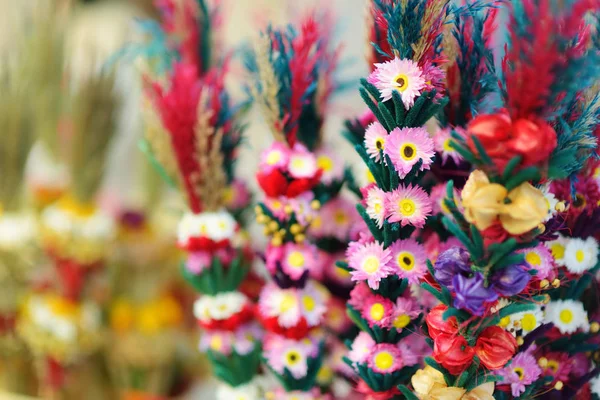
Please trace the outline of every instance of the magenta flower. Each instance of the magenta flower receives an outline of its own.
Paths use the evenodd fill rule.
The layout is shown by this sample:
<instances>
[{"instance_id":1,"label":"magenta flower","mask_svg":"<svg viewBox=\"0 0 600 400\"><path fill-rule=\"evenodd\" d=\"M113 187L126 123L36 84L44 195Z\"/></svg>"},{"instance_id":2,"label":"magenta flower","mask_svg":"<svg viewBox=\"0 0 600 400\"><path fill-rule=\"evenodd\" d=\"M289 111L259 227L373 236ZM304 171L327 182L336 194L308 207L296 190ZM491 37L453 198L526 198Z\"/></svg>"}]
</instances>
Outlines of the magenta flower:
<instances>
[{"instance_id":1,"label":"magenta flower","mask_svg":"<svg viewBox=\"0 0 600 400\"><path fill-rule=\"evenodd\" d=\"M386 129L378 122L374 122L368 126L365 132L364 144L367 152L371 158L378 162L381 162L380 152L385 150L388 133Z\"/></svg>"},{"instance_id":2,"label":"magenta flower","mask_svg":"<svg viewBox=\"0 0 600 400\"><path fill-rule=\"evenodd\" d=\"M421 171L428 169L433 160L435 154L434 149L434 142L429 136L428 132L423 128L395 128L389 135L385 149L385 154L389 156L395 169L399 174L400 178L404 178L418 161L422 161Z\"/></svg>"},{"instance_id":3,"label":"magenta flower","mask_svg":"<svg viewBox=\"0 0 600 400\"><path fill-rule=\"evenodd\" d=\"M421 69L413 60L395 58L394 59L383 63L375 63L375 69L369 76L367 80L379 90L383 101L387 101L392 98L392 94L395 90L400 94L404 105L407 109L413 106L415 98L419 96L426 83Z\"/></svg>"},{"instance_id":4,"label":"magenta flower","mask_svg":"<svg viewBox=\"0 0 600 400\"><path fill-rule=\"evenodd\" d=\"M409 283L414 284L418 284L420 280L427 272L426 262L427 258L424 248L413 239L409 239L405 240L399 240L393 243L390 247L392 255L392 261L391 263L394 268L395 272L399 277L408 279Z\"/></svg>"},{"instance_id":5,"label":"magenta flower","mask_svg":"<svg viewBox=\"0 0 600 400\"><path fill-rule=\"evenodd\" d=\"M420 228L424 226L426 217L431 215L432 209L431 201L428 195L421 187L410 185L406 187L401 184L397 189L390 193L386 193L386 200L385 204L386 212L386 216L389 222L400 222L401 226L410 225Z\"/></svg>"},{"instance_id":6,"label":"magenta flower","mask_svg":"<svg viewBox=\"0 0 600 400\"><path fill-rule=\"evenodd\" d=\"M349 265L352 270L351 273L353 281L366 280L369 286L373 289L378 289L380 280L390 275L393 271L389 264L391 259L391 253L389 249L384 249L382 244L374 242L359 246L351 255L349 259Z\"/></svg>"},{"instance_id":7,"label":"magenta flower","mask_svg":"<svg viewBox=\"0 0 600 400\"><path fill-rule=\"evenodd\" d=\"M399 350L395 345L387 343L381 343L374 346L367 358L367 365L376 372L383 374L390 374L397 371L405 365L402 360L402 356Z\"/></svg>"}]
</instances>

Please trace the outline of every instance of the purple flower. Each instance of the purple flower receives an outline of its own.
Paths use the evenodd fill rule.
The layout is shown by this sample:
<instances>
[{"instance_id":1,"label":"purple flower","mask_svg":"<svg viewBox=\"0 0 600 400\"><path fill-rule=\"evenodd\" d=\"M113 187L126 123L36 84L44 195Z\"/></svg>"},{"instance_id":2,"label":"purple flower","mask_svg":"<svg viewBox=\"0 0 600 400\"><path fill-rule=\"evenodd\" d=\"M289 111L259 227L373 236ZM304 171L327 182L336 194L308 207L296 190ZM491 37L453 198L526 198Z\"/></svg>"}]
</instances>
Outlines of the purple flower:
<instances>
[{"instance_id":1,"label":"purple flower","mask_svg":"<svg viewBox=\"0 0 600 400\"><path fill-rule=\"evenodd\" d=\"M471 272L471 266L469 253L463 247L452 247L439 255L434 265L434 274L437 281L441 284L451 289L453 284L453 280L456 275L460 274L468 276Z\"/></svg>"},{"instance_id":2,"label":"purple flower","mask_svg":"<svg viewBox=\"0 0 600 400\"><path fill-rule=\"evenodd\" d=\"M454 307L467 310L475 315L482 316L486 310L485 303L495 301L499 295L490 287L485 287L485 280L483 276L480 272L476 272L472 277L466 277L460 274L455 275L452 281L456 295L454 302Z\"/></svg>"},{"instance_id":3,"label":"purple flower","mask_svg":"<svg viewBox=\"0 0 600 400\"><path fill-rule=\"evenodd\" d=\"M504 296L513 296L520 293L527 285L531 278L530 274L527 272L528 266L527 264L516 264L495 272L490 279L491 284L496 292Z\"/></svg>"}]
</instances>

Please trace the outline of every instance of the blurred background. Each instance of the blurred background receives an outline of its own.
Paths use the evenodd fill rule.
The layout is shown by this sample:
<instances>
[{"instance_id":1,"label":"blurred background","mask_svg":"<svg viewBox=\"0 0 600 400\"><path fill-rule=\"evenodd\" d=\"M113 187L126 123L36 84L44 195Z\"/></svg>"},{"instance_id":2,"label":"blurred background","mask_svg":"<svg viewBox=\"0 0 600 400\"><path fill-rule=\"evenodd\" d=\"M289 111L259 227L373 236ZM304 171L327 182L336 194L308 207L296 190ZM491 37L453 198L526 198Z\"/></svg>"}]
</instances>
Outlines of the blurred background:
<instances>
[{"instance_id":1,"label":"blurred background","mask_svg":"<svg viewBox=\"0 0 600 400\"><path fill-rule=\"evenodd\" d=\"M0 184L6 198L0 197L0 300L0 398L10 399L22 395L72 399L116 399L125 387L128 399L151 399L147 397L135 397L137 388L176 398L214 398L208 370L197 349L189 292L178 278L177 253L173 245L177 219L181 211L181 199L167 191L138 147L143 133L142 80L144 65L126 50L145 39L138 23L159 16L153 0L0 0L0 39L3 129L0 168ZM344 45L339 79L349 83L348 89L336 96L325 126L325 141L352 166L357 157L341 135L344 119L359 115L364 109L357 91L359 77L366 75L365 0L224 0L224 44L236 54L251 43L268 24L279 25L294 21L301 13L316 7L328 6L336 17L336 39ZM51 222L56 220L56 210L47 210L69 184L77 183L98 199L97 208L117 221L117 247L103 248L101 222L95 228L95 243L63 242ZM255 174L260 151L272 141L271 134L255 109L248 114L246 138L239 155L237 173L256 194ZM88 308L83 302L76 310L44 292L56 278L65 286L78 288L85 280L85 297L93 300ZM72 250L87 261L98 245L105 252L109 272L97 273L93 267L84 278L75 275L66 260L74 257ZM239 100L244 98L247 77L239 58L234 58L227 89ZM57 339L76 340L81 352L97 361L78 365L74 372L62 366L73 354ZM112 334L106 345L95 345L99 322L80 324L86 319L107 320ZM95 144L77 139L79 130L107 131L107 135ZM252 222L248 227L256 250L264 247L262 230ZM69 250L69 257L42 252L47 241ZM47 331L40 333L31 321L62 327L53 338ZM92 214L96 211L68 204L77 216ZM57 381L67 388L59 394L44 389ZM28 232L31 220L42 221L41 232ZM27 193L9 208L10 192ZM366 181L366 169L354 170L359 181ZM64 108L74 117L65 122L60 119ZM68 166L55 161L68 152ZM42 245L31 245L41 236ZM56 271L49 264L61 265ZM114 71L105 79L107 69ZM26 322L17 322L18 314Z\"/></svg>"}]
</instances>

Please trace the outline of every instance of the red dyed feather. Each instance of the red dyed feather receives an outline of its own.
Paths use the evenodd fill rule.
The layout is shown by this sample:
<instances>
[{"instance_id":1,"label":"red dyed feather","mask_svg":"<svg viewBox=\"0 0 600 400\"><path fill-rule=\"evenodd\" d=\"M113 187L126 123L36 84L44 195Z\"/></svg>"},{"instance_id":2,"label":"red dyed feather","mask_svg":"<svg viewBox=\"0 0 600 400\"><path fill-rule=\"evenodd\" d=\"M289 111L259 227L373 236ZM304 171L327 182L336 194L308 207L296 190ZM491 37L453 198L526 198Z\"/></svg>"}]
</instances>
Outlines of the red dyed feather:
<instances>
[{"instance_id":1,"label":"red dyed feather","mask_svg":"<svg viewBox=\"0 0 600 400\"><path fill-rule=\"evenodd\" d=\"M201 202L194 188L192 176L200 170L195 155L195 135L194 131L197 119L197 109L200 95L201 85L195 64L183 63L175 64L170 80L170 87L166 90L157 83L152 84L150 94L161 117L164 126L170 135L173 149L188 197L191 210L196 213L201 212Z\"/></svg>"},{"instance_id":2,"label":"red dyed feather","mask_svg":"<svg viewBox=\"0 0 600 400\"><path fill-rule=\"evenodd\" d=\"M293 146L296 141L298 126L298 120L300 116L306 100L303 98L314 79L313 72L318 61L322 50L319 48L318 43L321 36L319 28L312 14L302 22L300 33L293 40L291 44L293 51L293 56L290 61L289 67L291 76L291 94L289 114L289 122L293 127L287 134L288 145Z\"/></svg>"}]
</instances>

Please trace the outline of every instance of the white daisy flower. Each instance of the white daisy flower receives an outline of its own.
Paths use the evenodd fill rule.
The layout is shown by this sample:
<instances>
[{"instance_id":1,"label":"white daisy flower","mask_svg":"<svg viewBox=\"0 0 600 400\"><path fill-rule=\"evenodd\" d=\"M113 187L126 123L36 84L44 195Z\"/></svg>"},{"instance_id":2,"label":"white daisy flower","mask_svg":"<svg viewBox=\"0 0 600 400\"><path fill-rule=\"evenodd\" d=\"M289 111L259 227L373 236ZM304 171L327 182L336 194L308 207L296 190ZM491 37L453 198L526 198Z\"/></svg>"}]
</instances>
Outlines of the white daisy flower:
<instances>
[{"instance_id":1,"label":"white daisy flower","mask_svg":"<svg viewBox=\"0 0 600 400\"><path fill-rule=\"evenodd\" d=\"M312 153L303 151L301 152L292 152L289 159L288 166L288 170L291 176L296 179L305 178L312 178L316 174L318 169L317 162L315 157Z\"/></svg>"},{"instance_id":2,"label":"white daisy flower","mask_svg":"<svg viewBox=\"0 0 600 400\"><path fill-rule=\"evenodd\" d=\"M212 296L204 295L195 301L193 307L193 313L195 318L203 322L209 322L211 319L211 308L213 305L213 300Z\"/></svg>"},{"instance_id":3,"label":"white daisy flower","mask_svg":"<svg viewBox=\"0 0 600 400\"><path fill-rule=\"evenodd\" d=\"M513 314L502 319L499 325L515 336L519 330L522 332L522 336L525 336L538 327L544 322L544 313L539 305L534 310Z\"/></svg>"},{"instance_id":4,"label":"white daisy flower","mask_svg":"<svg viewBox=\"0 0 600 400\"><path fill-rule=\"evenodd\" d=\"M600 375L597 375L596 377L591 380L590 381L590 388L592 393L600 397Z\"/></svg>"},{"instance_id":5,"label":"white daisy flower","mask_svg":"<svg viewBox=\"0 0 600 400\"><path fill-rule=\"evenodd\" d=\"M261 294L259 302L260 311L263 316L270 317L277 317L279 325L286 328L292 327L298 323L301 315L301 306L295 289L281 289L274 284L266 285Z\"/></svg>"},{"instance_id":6,"label":"white daisy flower","mask_svg":"<svg viewBox=\"0 0 600 400\"><path fill-rule=\"evenodd\" d=\"M584 240L577 238L571 238L566 245L564 253L564 264L569 271L576 274L580 274L594 267L598 261L598 250L599 250L597 241L594 238L590 237Z\"/></svg>"},{"instance_id":7,"label":"white daisy flower","mask_svg":"<svg viewBox=\"0 0 600 400\"><path fill-rule=\"evenodd\" d=\"M226 293L220 293L213 297L210 311L211 319L218 320L225 320L240 312L248 301L245 295L239 292L228 292Z\"/></svg>"},{"instance_id":8,"label":"white daisy flower","mask_svg":"<svg viewBox=\"0 0 600 400\"><path fill-rule=\"evenodd\" d=\"M544 220L545 221L547 221L551 219L557 212L557 211L556 207L559 201L556 198L554 194L550 192L548 187L547 186L542 189L542 190L548 209L548 214Z\"/></svg>"},{"instance_id":9,"label":"white daisy flower","mask_svg":"<svg viewBox=\"0 0 600 400\"><path fill-rule=\"evenodd\" d=\"M315 326L321 323L323 316L327 309L325 305L325 300L322 294L316 286L310 282L309 282L299 294L302 313L306 320L309 326Z\"/></svg>"},{"instance_id":10,"label":"white daisy flower","mask_svg":"<svg viewBox=\"0 0 600 400\"><path fill-rule=\"evenodd\" d=\"M186 246L190 238L196 238L205 237L215 241L219 241L232 238L234 236L237 226L235 219L227 211L219 211L215 212L207 212L198 214L190 213L186 213L181 220L178 226L178 244L181 246Z\"/></svg>"},{"instance_id":11,"label":"white daisy flower","mask_svg":"<svg viewBox=\"0 0 600 400\"><path fill-rule=\"evenodd\" d=\"M549 303L546 307L546 316L545 321L552 323L559 329L562 334L570 334L576 332L579 328L585 331L589 331L589 323L587 314L581 302L573 300L557 300Z\"/></svg>"},{"instance_id":12,"label":"white daisy flower","mask_svg":"<svg viewBox=\"0 0 600 400\"><path fill-rule=\"evenodd\" d=\"M556 240L545 242L544 244L551 252L556 264L559 266L565 266L564 260L565 254L566 246L569 240L569 239L559 234Z\"/></svg>"}]
</instances>

